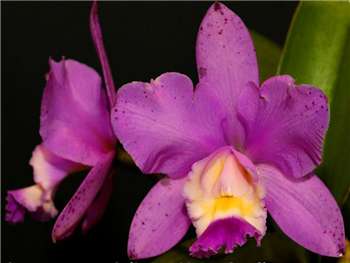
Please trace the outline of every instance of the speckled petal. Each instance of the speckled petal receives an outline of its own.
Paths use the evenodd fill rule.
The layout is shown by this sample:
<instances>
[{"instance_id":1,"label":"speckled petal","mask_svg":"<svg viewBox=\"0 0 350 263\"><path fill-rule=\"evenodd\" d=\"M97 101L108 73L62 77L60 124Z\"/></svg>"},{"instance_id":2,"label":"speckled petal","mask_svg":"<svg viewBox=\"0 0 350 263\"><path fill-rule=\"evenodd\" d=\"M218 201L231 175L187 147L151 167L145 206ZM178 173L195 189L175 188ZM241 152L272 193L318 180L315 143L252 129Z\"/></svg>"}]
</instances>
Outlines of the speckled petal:
<instances>
[{"instance_id":1,"label":"speckled petal","mask_svg":"<svg viewBox=\"0 0 350 263\"><path fill-rule=\"evenodd\" d=\"M33 152L32 157L29 163L33 168L35 185L16 190L8 191L6 210L6 220L13 223L23 222L26 210L36 219L42 221L48 220L55 216L57 212L53 202L53 196L60 182L71 172L80 170L85 168L81 165L61 158L52 153L42 145L38 145Z\"/></svg>"},{"instance_id":2,"label":"speckled petal","mask_svg":"<svg viewBox=\"0 0 350 263\"><path fill-rule=\"evenodd\" d=\"M99 192L94 200L86 212L82 223L82 229L83 233L87 233L91 228L99 222L103 215L105 211L109 201L112 194L113 187L112 174L110 173L106 178Z\"/></svg>"},{"instance_id":3,"label":"speckled petal","mask_svg":"<svg viewBox=\"0 0 350 263\"><path fill-rule=\"evenodd\" d=\"M327 98L322 91L314 87L306 85L295 86L293 79L288 75L273 77L264 82L261 88L259 88L253 84L246 88L242 94L238 106L238 111L240 119L245 129L244 153L255 163L263 163L272 165L279 168L285 175L298 178L312 172L321 161L324 138L328 125L329 118Z\"/></svg>"},{"instance_id":4,"label":"speckled petal","mask_svg":"<svg viewBox=\"0 0 350 263\"><path fill-rule=\"evenodd\" d=\"M249 81L259 85L259 79L257 61L254 46L248 30L240 18L222 3L216 2L209 9L200 26L196 46L196 52L197 64L200 82L199 88L208 90L224 107L227 117L225 124L225 133L228 141L236 147L240 146L243 134L243 130L237 119L235 108L240 94Z\"/></svg>"},{"instance_id":5,"label":"speckled petal","mask_svg":"<svg viewBox=\"0 0 350 263\"><path fill-rule=\"evenodd\" d=\"M224 253L232 253L236 246L241 246L245 244L247 237L255 237L257 241L258 245L260 245L261 234L258 230L248 223L241 219L236 217L231 217L222 219L212 222L202 235L193 243L189 250L191 255L195 257L202 258L209 257L218 253L221 248L224 249Z\"/></svg>"},{"instance_id":6,"label":"speckled petal","mask_svg":"<svg viewBox=\"0 0 350 263\"><path fill-rule=\"evenodd\" d=\"M335 200L327 188L317 176L311 174L306 177L298 179L290 179L285 176L276 169L270 166L262 165L258 169L266 188L266 195L265 200L268 211L283 231L287 235L297 243L310 250L321 255L328 256L337 257L344 253L345 245L344 224L341 212Z\"/></svg>"},{"instance_id":7,"label":"speckled petal","mask_svg":"<svg viewBox=\"0 0 350 263\"><path fill-rule=\"evenodd\" d=\"M198 90L194 94L191 80L184 75L177 73L165 73L149 83L133 82L125 85L118 91L117 106L113 109L112 120L114 131L121 143L144 173L163 173L173 178L178 178L187 174L194 162L203 158L221 146L226 145L223 134L222 123L224 117L221 110L221 106L203 91Z\"/></svg>"},{"instance_id":8,"label":"speckled petal","mask_svg":"<svg viewBox=\"0 0 350 263\"><path fill-rule=\"evenodd\" d=\"M51 69L44 92L41 111L41 122L40 133L42 137L44 145L52 152L66 159L76 162L91 166L95 165L103 155L114 149L115 139L111 128L107 101L105 93L102 87L101 79L93 69L85 65L73 60L63 60L57 63L50 59Z\"/></svg>"},{"instance_id":9,"label":"speckled petal","mask_svg":"<svg viewBox=\"0 0 350 263\"><path fill-rule=\"evenodd\" d=\"M68 236L73 232L77 225L83 218L86 212L91 205L95 199L104 182L107 175L110 170L114 156L114 152L110 152L101 159L91 170L68 203L60 214L55 223L52 233L52 237L53 241L64 239Z\"/></svg>"},{"instance_id":10,"label":"speckled petal","mask_svg":"<svg viewBox=\"0 0 350 263\"><path fill-rule=\"evenodd\" d=\"M151 190L142 202L136 212L131 225L128 244L128 254L130 259L140 259L152 257L159 255L170 249L180 241L187 231L191 223L186 211L184 198L182 195L182 190L186 179L179 179L175 180L167 178L163 178Z\"/></svg>"}]
</instances>

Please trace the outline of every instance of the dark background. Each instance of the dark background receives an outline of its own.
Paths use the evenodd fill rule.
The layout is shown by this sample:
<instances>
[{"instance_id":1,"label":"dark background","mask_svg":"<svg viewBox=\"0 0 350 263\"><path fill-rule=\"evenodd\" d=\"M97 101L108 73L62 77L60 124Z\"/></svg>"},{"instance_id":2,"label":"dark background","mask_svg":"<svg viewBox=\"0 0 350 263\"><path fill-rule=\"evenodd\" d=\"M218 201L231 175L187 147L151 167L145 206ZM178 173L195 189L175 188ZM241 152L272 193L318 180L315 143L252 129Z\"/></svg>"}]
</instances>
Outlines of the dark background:
<instances>
[{"instance_id":1,"label":"dark background","mask_svg":"<svg viewBox=\"0 0 350 263\"><path fill-rule=\"evenodd\" d=\"M114 181L114 193L103 220L85 237L78 231L68 240L53 245L50 238L54 220L46 223L36 222L27 217L23 224L13 225L4 222L4 206L6 190L32 185L32 171L28 163L35 145L40 144L39 127L40 101L45 83L44 75L48 70L48 56L59 59L63 56L81 61L101 72L98 60L89 33L89 2L2 2L2 84L2 124L2 243L2 261L15 263L68 262L127 262L126 249L129 226L134 212L142 199L156 180L142 175L137 168L116 162L117 175ZM196 83L195 50L195 41L198 27L210 3L206 2L101 2L100 7L100 15L106 46L117 87L133 80L146 81L168 71L177 71L188 75ZM248 27L270 38L282 46L297 2L226 2L226 4L240 16ZM86 174L81 173L70 176L59 188L55 201L57 208L62 209Z\"/></svg>"}]
</instances>

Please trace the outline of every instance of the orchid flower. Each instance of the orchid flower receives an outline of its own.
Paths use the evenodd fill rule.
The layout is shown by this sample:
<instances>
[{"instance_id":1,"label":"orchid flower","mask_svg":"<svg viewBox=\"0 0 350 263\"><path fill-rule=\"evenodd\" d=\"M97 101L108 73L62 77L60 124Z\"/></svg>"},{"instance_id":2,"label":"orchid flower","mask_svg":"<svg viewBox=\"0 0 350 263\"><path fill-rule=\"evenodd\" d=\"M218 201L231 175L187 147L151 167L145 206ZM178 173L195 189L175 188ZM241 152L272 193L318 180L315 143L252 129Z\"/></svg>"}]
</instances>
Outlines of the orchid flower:
<instances>
[{"instance_id":1,"label":"orchid flower","mask_svg":"<svg viewBox=\"0 0 350 263\"><path fill-rule=\"evenodd\" d=\"M179 242L192 224L195 228L197 237L189 249L191 255L199 258L211 256L223 249L225 253L230 253L238 246L242 246L248 237L254 237L259 245L266 232L266 218L268 212L286 235L304 247L318 254L337 257L343 253L345 240L343 219L339 207L329 191L313 171L320 164L324 139L328 126L329 116L327 99L321 90L310 85L296 85L292 77L287 75L271 77L259 86L258 68L254 47L248 31L239 17L221 3L213 3L201 24L197 38L196 53L199 81L194 91L191 79L179 73L165 73L149 83L132 82L121 87L117 95L117 101L112 113L112 123L115 134L143 173L160 173L167 174L149 192L138 208L131 225L128 244L129 258L138 259L156 256L167 251Z\"/></svg>"},{"instance_id":2,"label":"orchid flower","mask_svg":"<svg viewBox=\"0 0 350 263\"><path fill-rule=\"evenodd\" d=\"M91 167L90 171L78 189L57 219L52 234L53 241L65 238L71 234L81 220L82 222L82 229L85 233L99 220L103 213L112 191L111 176L111 168L115 153L116 138L113 133L110 121L110 107L114 105L115 89L103 45L100 29L97 18L97 7L94 3L91 13L91 30L102 65L108 96L108 100L105 92L102 88L102 82L100 76L91 68L76 61L63 59L59 62L50 59L50 71L47 77L47 81L42 100L40 122L40 134L43 142L34 149L30 163L33 168L35 185L8 192L6 221L17 223L23 221L26 210L38 220L47 220L57 215L58 211L55 207L53 199L58 186L67 175L73 172Z\"/></svg>"}]
</instances>

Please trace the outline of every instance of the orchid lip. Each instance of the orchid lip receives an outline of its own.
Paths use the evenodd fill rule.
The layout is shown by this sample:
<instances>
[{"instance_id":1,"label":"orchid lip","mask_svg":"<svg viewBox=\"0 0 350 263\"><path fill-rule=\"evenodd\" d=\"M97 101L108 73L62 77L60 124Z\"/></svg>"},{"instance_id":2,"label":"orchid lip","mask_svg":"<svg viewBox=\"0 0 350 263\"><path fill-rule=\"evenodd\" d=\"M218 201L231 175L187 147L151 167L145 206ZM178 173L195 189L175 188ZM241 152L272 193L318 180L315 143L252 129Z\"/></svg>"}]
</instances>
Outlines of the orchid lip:
<instances>
[{"instance_id":1,"label":"orchid lip","mask_svg":"<svg viewBox=\"0 0 350 263\"><path fill-rule=\"evenodd\" d=\"M242 159L243 154L238 155L237 152L230 147L224 147L219 149L207 157L195 163L187 177L187 181L184 187L184 195L188 212L197 233L198 239L197 243L202 245L193 245L193 254L199 256L207 249L201 246L207 242L202 243L203 240L212 240L212 236L217 236L219 232L223 231L220 223L214 223L232 218L229 224L240 225L243 232L237 235L237 240L233 241L228 237L223 238L220 242L216 244L214 251L218 251L220 246L227 246L227 251L232 251L236 243L242 245L243 239L245 232L251 236L256 236L258 242L266 232L266 218L267 214L264 202L264 196L263 185L257 180L253 180L253 177L242 164L239 159L244 160L247 166L247 159ZM235 235L234 227L227 226L226 230L230 229L232 235ZM235 223L237 219L240 223Z\"/></svg>"}]
</instances>

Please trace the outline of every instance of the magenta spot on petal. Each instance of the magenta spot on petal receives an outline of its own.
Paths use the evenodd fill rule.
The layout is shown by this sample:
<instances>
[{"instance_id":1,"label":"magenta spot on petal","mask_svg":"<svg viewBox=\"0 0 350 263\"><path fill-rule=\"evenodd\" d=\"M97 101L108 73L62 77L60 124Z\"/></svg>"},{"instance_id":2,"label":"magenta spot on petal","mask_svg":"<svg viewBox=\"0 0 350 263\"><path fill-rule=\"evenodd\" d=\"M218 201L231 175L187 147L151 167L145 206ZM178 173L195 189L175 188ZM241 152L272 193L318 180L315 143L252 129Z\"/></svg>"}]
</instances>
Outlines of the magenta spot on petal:
<instances>
[{"instance_id":1,"label":"magenta spot on petal","mask_svg":"<svg viewBox=\"0 0 350 263\"><path fill-rule=\"evenodd\" d=\"M129 251L128 255L130 259L137 259L138 257L134 250L130 250L132 251Z\"/></svg>"},{"instance_id":2,"label":"magenta spot on petal","mask_svg":"<svg viewBox=\"0 0 350 263\"><path fill-rule=\"evenodd\" d=\"M214 5L214 10L217 11L221 9L221 7L219 3L217 1Z\"/></svg>"},{"instance_id":3,"label":"magenta spot on petal","mask_svg":"<svg viewBox=\"0 0 350 263\"><path fill-rule=\"evenodd\" d=\"M203 67L200 67L199 70L199 77L201 78L205 77L207 73L207 69Z\"/></svg>"}]
</instances>

